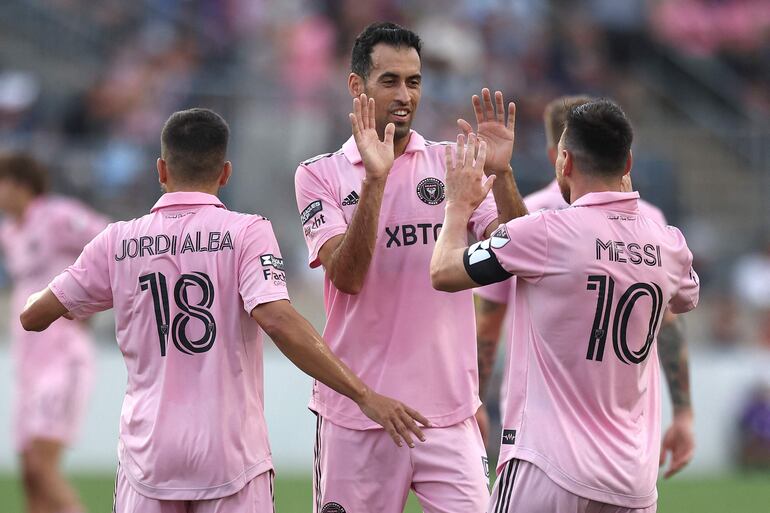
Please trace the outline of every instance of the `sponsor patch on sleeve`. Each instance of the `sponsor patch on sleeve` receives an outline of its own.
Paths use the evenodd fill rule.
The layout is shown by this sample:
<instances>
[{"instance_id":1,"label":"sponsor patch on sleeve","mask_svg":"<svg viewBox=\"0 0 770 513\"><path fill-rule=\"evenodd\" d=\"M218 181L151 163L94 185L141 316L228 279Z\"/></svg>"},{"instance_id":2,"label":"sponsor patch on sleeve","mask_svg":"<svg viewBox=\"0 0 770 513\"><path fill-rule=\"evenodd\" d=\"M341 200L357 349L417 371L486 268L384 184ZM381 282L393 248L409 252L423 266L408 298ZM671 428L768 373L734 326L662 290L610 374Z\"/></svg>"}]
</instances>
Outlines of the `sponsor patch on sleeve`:
<instances>
[{"instance_id":1,"label":"sponsor patch on sleeve","mask_svg":"<svg viewBox=\"0 0 770 513\"><path fill-rule=\"evenodd\" d=\"M300 216L302 224L304 225L317 214L323 210L323 208L321 200L314 200L301 212Z\"/></svg>"}]
</instances>

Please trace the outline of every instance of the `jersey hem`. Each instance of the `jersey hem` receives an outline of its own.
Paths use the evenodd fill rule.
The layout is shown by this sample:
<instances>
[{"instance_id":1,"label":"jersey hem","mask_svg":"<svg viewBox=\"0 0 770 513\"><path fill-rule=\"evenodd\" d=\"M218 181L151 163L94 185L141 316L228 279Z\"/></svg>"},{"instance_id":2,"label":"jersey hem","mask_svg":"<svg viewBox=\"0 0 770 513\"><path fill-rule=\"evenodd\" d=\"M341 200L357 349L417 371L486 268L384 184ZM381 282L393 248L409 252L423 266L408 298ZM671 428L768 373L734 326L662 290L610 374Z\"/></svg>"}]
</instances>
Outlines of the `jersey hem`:
<instances>
[{"instance_id":1,"label":"jersey hem","mask_svg":"<svg viewBox=\"0 0 770 513\"><path fill-rule=\"evenodd\" d=\"M262 304L263 304L280 300L291 300L287 292L282 292L273 294L257 297L244 302L244 308L248 315L250 315L254 308Z\"/></svg>"},{"instance_id":2,"label":"jersey hem","mask_svg":"<svg viewBox=\"0 0 770 513\"><path fill-rule=\"evenodd\" d=\"M204 500L217 499L235 494L245 487L252 480L263 473L274 469L270 455L243 471L240 475L225 483L206 487L186 487L174 488L166 487L162 488L149 485L140 481L133 475L131 470L135 465L130 456L123 451L123 455L119 459L119 463L125 470L125 475L130 485L140 494L151 499L164 500Z\"/></svg>"},{"instance_id":3,"label":"jersey hem","mask_svg":"<svg viewBox=\"0 0 770 513\"><path fill-rule=\"evenodd\" d=\"M321 263L318 255L324 244L333 237L346 233L348 226L338 226L337 228L333 227L324 232L323 234L314 245L309 257L309 267L314 269L320 266Z\"/></svg>"},{"instance_id":4,"label":"jersey hem","mask_svg":"<svg viewBox=\"0 0 770 513\"><path fill-rule=\"evenodd\" d=\"M560 468L546 457L536 451L522 447L518 447L509 451L501 452L497 468L498 473L507 462L513 459L519 459L527 461L535 465L542 471L557 485L575 495L591 500L623 507L635 509L646 508L656 503L658 496L655 484L650 493L642 496L632 496L606 490L602 490L579 481L568 475Z\"/></svg>"},{"instance_id":5,"label":"jersey hem","mask_svg":"<svg viewBox=\"0 0 770 513\"><path fill-rule=\"evenodd\" d=\"M372 421L363 415L359 416L350 416L330 408L321 401L312 397L307 407L313 412L336 425L353 430L361 430L384 429L380 425ZM473 416L481 405L481 400L477 398L470 406L465 405L458 409L448 414L440 415L427 415L423 412L421 412L430 422L432 427L447 427L455 425Z\"/></svg>"}]
</instances>

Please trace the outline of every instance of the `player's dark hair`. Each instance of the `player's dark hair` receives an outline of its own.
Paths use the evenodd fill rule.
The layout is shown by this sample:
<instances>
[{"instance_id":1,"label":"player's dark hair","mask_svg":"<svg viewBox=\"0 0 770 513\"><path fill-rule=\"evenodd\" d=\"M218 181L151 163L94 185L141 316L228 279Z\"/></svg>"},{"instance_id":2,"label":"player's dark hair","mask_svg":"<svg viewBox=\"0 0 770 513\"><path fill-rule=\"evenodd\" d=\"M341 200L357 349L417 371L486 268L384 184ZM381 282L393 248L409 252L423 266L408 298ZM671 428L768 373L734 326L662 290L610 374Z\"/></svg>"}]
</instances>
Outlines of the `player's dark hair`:
<instances>
[{"instance_id":1,"label":"player's dark hair","mask_svg":"<svg viewBox=\"0 0 770 513\"><path fill-rule=\"evenodd\" d=\"M564 135L564 146L573 153L576 162L582 171L606 177L622 175L625 167L633 139L633 131L627 116L617 104L607 99L599 99L572 108L567 115Z\"/></svg>"},{"instance_id":2,"label":"player's dark hair","mask_svg":"<svg viewBox=\"0 0 770 513\"><path fill-rule=\"evenodd\" d=\"M567 116L571 109L577 106L590 102L592 98L586 95L577 95L558 97L547 104L544 110L544 122L546 139L548 147L556 147L563 132Z\"/></svg>"},{"instance_id":3,"label":"player's dark hair","mask_svg":"<svg viewBox=\"0 0 770 513\"><path fill-rule=\"evenodd\" d=\"M10 152L0 154L0 180L7 179L11 180L29 189L35 197L45 194L48 190L49 183L48 178L48 171L44 165L27 153L19 152Z\"/></svg>"},{"instance_id":4,"label":"player's dark hair","mask_svg":"<svg viewBox=\"0 0 770 513\"><path fill-rule=\"evenodd\" d=\"M216 179L221 171L225 161L229 135L229 127L221 116L211 110L198 108L175 112L169 117L163 128L161 136L161 155L175 179L187 184L206 184Z\"/></svg>"},{"instance_id":5,"label":"player's dark hair","mask_svg":"<svg viewBox=\"0 0 770 513\"><path fill-rule=\"evenodd\" d=\"M374 47L381 43L397 48L414 48L420 57L422 42L417 34L392 22L377 22L369 25L358 35L354 43L351 56L351 71L364 79L368 78L372 65L371 55Z\"/></svg>"}]
</instances>

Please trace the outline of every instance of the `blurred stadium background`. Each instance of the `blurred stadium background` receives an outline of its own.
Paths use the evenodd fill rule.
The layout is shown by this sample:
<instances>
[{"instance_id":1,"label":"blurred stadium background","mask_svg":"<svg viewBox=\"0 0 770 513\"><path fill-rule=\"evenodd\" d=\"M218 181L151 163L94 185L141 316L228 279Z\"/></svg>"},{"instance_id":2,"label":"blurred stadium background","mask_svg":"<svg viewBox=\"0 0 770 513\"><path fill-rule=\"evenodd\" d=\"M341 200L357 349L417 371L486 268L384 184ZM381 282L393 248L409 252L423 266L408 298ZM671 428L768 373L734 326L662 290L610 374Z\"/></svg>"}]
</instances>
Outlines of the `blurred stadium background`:
<instances>
[{"instance_id":1,"label":"blurred stadium background","mask_svg":"<svg viewBox=\"0 0 770 513\"><path fill-rule=\"evenodd\" d=\"M159 194L154 167L161 125L172 111L193 106L211 107L225 116L232 128L231 153L236 175L222 195L230 208L270 216L287 262L290 291L300 311L323 327L321 274L308 269L293 194L293 174L299 160L337 149L349 135L347 78L350 46L356 34L370 21L390 19L416 30L423 39L423 94L415 128L434 140L454 137L456 118L470 116L470 95L484 86L502 90L518 104L514 168L522 191L528 193L546 184L554 175L545 158L541 114L546 103L557 95L583 93L613 97L628 111L636 130L634 182L644 197L662 208L671 223L682 228L694 252L703 287L701 307L687 318L698 447L696 458L683 474L661 485L660 512L725 511L770 512L770 200L770 19L768 0L461 0L449 3L436 0L1 0L0 5L0 149L27 148L52 168L56 192L78 196L117 220L146 213ZM266 350L266 409L278 474L278 508L283 513L311 511L309 476L315 418L305 409L310 383L269 344ZM111 504L117 426L126 372L115 346L110 314L94 319L100 365L87 425L66 462L93 511L107 511ZM21 512L15 458L9 439L11 378L6 315L1 316L0 365L0 512ZM7 311L8 280L1 274L0 311Z\"/></svg>"}]
</instances>

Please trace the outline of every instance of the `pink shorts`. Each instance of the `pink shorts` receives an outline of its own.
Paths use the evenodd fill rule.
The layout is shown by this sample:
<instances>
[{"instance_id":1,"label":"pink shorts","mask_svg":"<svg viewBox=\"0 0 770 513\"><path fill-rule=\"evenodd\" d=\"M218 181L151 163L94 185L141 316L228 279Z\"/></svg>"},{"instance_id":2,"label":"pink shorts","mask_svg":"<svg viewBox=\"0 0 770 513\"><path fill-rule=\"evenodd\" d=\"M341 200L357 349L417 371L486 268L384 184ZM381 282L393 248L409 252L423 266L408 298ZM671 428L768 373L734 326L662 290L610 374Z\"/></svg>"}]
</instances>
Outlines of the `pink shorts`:
<instances>
[{"instance_id":1,"label":"pink shorts","mask_svg":"<svg viewBox=\"0 0 770 513\"><path fill-rule=\"evenodd\" d=\"M488 466L486 454L475 416L453 426L423 429L427 441L416 440L414 450L405 445L399 449L384 430L353 430L341 427L318 417L314 465L314 513L355 513L359 512L402 513L410 488L414 491L425 513L483 512L489 502Z\"/></svg>"},{"instance_id":2,"label":"pink shorts","mask_svg":"<svg viewBox=\"0 0 770 513\"><path fill-rule=\"evenodd\" d=\"M27 372L22 371L16 380L15 401L15 444L18 452L23 452L34 439L56 440L66 445L71 443L76 436L86 412L87 399L90 393L93 379L93 362L89 359L73 359L68 361L64 361L59 365L47 365L44 369L34 373L29 371L32 366L27 365Z\"/></svg>"},{"instance_id":3,"label":"pink shorts","mask_svg":"<svg viewBox=\"0 0 770 513\"><path fill-rule=\"evenodd\" d=\"M162 500L149 498L139 493L131 486L119 464L116 479L112 513L275 513L273 488L274 474L272 470L263 473L254 478L235 494L216 499L191 501L177 500Z\"/></svg>"},{"instance_id":4,"label":"pink shorts","mask_svg":"<svg viewBox=\"0 0 770 513\"><path fill-rule=\"evenodd\" d=\"M554 483L542 470L532 463L524 460L512 459L505 464L494 488L487 513L642 513L655 513L658 505L654 504L646 508L637 509L597 502L573 494Z\"/></svg>"}]
</instances>

